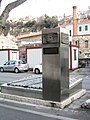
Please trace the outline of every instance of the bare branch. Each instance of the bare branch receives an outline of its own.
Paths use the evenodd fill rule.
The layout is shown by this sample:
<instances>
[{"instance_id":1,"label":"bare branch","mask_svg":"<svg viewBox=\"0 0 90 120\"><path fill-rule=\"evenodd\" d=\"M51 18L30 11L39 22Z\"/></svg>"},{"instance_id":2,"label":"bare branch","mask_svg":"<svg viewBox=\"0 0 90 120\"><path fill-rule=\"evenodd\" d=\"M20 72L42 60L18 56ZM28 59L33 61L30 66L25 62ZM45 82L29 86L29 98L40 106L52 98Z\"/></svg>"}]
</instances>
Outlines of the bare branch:
<instances>
[{"instance_id":1,"label":"bare branch","mask_svg":"<svg viewBox=\"0 0 90 120\"><path fill-rule=\"evenodd\" d=\"M9 12L16 7L20 5L26 1L28 0L17 0L13 2L9 4L8 4L2 13L0 17L0 19L2 22L2 24L5 24L6 21L9 16Z\"/></svg>"},{"instance_id":2,"label":"bare branch","mask_svg":"<svg viewBox=\"0 0 90 120\"><path fill-rule=\"evenodd\" d=\"M9 17L9 12L16 7L20 5L26 1L28 0L17 0L13 2L8 4L5 8L0 17L0 34L4 33L6 30L6 26L5 26L7 18ZM3 0L0 0L0 4L2 1Z\"/></svg>"}]
</instances>

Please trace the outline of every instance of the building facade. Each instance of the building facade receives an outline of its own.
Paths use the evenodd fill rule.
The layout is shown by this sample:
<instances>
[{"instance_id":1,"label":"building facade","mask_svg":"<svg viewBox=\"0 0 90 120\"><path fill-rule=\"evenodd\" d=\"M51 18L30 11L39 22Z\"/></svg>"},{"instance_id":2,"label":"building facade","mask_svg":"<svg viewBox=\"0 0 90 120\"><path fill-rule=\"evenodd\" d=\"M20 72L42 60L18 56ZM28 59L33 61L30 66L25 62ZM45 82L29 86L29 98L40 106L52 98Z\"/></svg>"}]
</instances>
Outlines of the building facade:
<instances>
[{"instance_id":1,"label":"building facade","mask_svg":"<svg viewBox=\"0 0 90 120\"><path fill-rule=\"evenodd\" d=\"M0 49L18 49L17 43L16 42L16 38L13 36L8 34L7 36L1 35L0 36Z\"/></svg>"},{"instance_id":2,"label":"building facade","mask_svg":"<svg viewBox=\"0 0 90 120\"><path fill-rule=\"evenodd\" d=\"M29 47L34 47L41 46L42 42L42 32L31 32L28 34L17 36L17 42L19 49L19 53L20 59L22 59L26 61L26 49Z\"/></svg>"},{"instance_id":3,"label":"building facade","mask_svg":"<svg viewBox=\"0 0 90 120\"><path fill-rule=\"evenodd\" d=\"M42 32L41 31L39 32L30 32L29 34L21 35L17 36L17 43L19 47L26 45L35 45L33 46L40 44L42 44Z\"/></svg>"},{"instance_id":4,"label":"building facade","mask_svg":"<svg viewBox=\"0 0 90 120\"><path fill-rule=\"evenodd\" d=\"M69 35L71 39L70 40L72 43L73 44L78 46L79 48L79 59L84 58L90 58L90 16L89 18L90 14L90 10L89 10L82 14L80 12L80 15L77 11L77 7L75 6L73 6L73 16L66 20L62 26L66 28ZM62 25L60 23L59 22L58 26Z\"/></svg>"}]
</instances>

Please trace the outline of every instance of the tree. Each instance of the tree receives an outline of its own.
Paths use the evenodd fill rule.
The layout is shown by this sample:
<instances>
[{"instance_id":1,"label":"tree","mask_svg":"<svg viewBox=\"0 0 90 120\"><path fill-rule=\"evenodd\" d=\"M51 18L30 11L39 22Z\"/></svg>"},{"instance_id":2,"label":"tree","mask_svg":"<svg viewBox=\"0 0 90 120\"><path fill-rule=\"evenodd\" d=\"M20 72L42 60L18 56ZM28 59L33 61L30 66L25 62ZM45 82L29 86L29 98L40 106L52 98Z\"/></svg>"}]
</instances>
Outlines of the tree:
<instances>
[{"instance_id":1,"label":"tree","mask_svg":"<svg viewBox=\"0 0 90 120\"><path fill-rule=\"evenodd\" d=\"M0 17L0 36L3 32L4 35L7 35L8 31L7 27L6 26L6 21L9 16L9 12L13 9L20 5L26 1L28 0L17 0L13 2L8 4L5 8ZM3 0L0 0L0 4L1 2Z\"/></svg>"},{"instance_id":2,"label":"tree","mask_svg":"<svg viewBox=\"0 0 90 120\"><path fill-rule=\"evenodd\" d=\"M34 19L33 21L29 21L26 23L25 23L24 27L31 27L36 24L36 21Z\"/></svg>"},{"instance_id":3,"label":"tree","mask_svg":"<svg viewBox=\"0 0 90 120\"><path fill-rule=\"evenodd\" d=\"M54 27L58 26L58 21L57 17L52 16L54 17L49 17L49 16L45 14L43 18L44 19L42 19L37 23L37 27L40 31L41 30L44 28L56 28Z\"/></svg>"}]
</instances>

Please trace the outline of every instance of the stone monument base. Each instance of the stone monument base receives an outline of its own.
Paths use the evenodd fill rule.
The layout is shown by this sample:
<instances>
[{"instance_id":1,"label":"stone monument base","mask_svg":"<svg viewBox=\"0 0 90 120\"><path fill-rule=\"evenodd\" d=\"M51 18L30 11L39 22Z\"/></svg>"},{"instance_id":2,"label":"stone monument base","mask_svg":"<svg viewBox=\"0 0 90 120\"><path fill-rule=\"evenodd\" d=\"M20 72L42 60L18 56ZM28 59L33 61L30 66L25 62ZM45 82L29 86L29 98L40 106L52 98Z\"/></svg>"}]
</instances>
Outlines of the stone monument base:
<instances>
[{"instance_id":1,"label":"stone monument base","mask_svg":"<svg viewBox=\"0 0 90 120\"><path fill-rule=\"evenodd\" d=\"M78 92L73 95L70 96L70 97L65 100L61 102L48 101L40 99L26 97L15 95L4 93L0 93L0 98L3 98L4 101L4 99L7 100L12 100L20 102L24 102L26 105L26 103L29 104L35 104L33 105L37 104L35 105L45 106L59 108L63 109L65 107L71 103L75 100L79 98L85 94L86 92L86 90L82 89L82 90Z\"/></svg>"}]
</instances>

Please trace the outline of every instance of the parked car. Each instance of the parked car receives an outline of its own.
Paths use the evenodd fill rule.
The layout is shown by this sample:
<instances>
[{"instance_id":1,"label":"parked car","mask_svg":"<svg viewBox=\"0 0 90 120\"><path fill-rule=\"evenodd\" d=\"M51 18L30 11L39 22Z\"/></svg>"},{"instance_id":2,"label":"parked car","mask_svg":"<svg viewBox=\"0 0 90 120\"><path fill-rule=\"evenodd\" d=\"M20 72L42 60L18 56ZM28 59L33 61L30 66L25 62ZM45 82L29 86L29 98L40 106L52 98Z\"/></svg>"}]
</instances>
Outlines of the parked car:
<instances>
[{"instance_id":1,"label":"parked car","mask_svg":"<svg viewBox=\"0 0 90 120\"><path fill-rule=\"evenodd\" d=\"M17 73L21 71L23 71L27 72L29 70L29 66L25 61L21 60L12 60L8 61L4 64L1 66L0 65L0 70L1 72L8 71L15 71L13 72Z\"/></svg>"},{"instance_id":2,"label":"parked car","mask_svg":"<svg viewBox=\"0 0 90 120\"><path fill-rule=\"evenodd\" d=\"M33 69L33 71L35 74L39 74L42 73L42 64L38 64L40 65L35 65Z\"/></svg>"}]
</instances>

